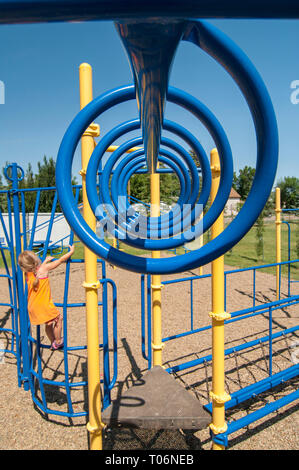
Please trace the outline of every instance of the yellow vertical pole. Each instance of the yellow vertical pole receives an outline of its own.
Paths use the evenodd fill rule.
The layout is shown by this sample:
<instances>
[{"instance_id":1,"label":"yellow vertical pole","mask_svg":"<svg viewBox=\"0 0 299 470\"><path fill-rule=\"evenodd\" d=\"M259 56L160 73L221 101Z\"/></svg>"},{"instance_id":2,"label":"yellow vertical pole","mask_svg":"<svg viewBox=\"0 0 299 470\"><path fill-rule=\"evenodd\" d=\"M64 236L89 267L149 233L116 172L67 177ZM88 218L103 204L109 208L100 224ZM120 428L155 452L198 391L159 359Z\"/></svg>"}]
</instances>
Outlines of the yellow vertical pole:
<instances>
[{"instance_id":1,"label":"yellow vertical pole","mask_svg":"<svg viewBox=\"0 0 299 470\"><path fill-rule=\"evenodd\" d=\"M153 323L153 339L152 343L153 355L153 366L162 366L162 351L163 347L162 340L162 321L161 298L161 275L152 275L152 283L151 287L152 291L152 301ZM152 173L150 176L151 200L151 217L160 217L160 178L159 173ZM160 251L152 251L152 258L160 258Z\"/></svg>"},{"instance_id":2,"label":"yellow vertical pole","mask_svg":"<svg viewBox=\"0 0 299 470\"><path fill-rule=\"evenodd\" d=\"M103 425L101 421L101 395L100 382L99 337L98 296L99 283L97 273L97 258L95 254L86 247L84 247L85 271L85 281L83 285L86 291L86 310L87 334L88 385L89 419L87 426L90 437L90 450L102 450L102 431ZM94 149L94 136L99 135L98 130L95 125L91 125L84 133L81 140L81 151L82 169L80 173L82 177L83 217L91 229L96 231L96 219L89 205L86 192L86 170L90 156ZM84 63L79 66L80 96L80 109L86 106L92 99L92 67L88 64Z\"/></svg>"},{"instance_id":3,"label":"yellow vertical pole","mask_svg":"<svg viewBox=\"0 0 299 470\"><path fill-rule=\"evenodd\" d=\"M199 247L200 249L203 245L203 235L204 234L200 235L199 240ZM203 273L203 266L200 266L199 269L199 275L200 277ZM203 211L200 216L200 219L203 219Z\"/></svg>"},{"instance_id":4,"label":"yellow vertical pole","mask_svg":"<svg viewBox=\"0 0 299 470\"><path fill-rule=\"evenodd\" d=\"M227 427L225 420L225 402L229 400L230 396L225 391L225 365L224 342L224 321L231 316L224 311L224 256L222 256L212 262L212 312L209 314L212 319L212 391L210 394L213 406L211 430L215 435L226 431ZM211 205L217 194L220 178L220 167L219 156L217 150L213 148L210 157L212 176L211 199ZM212 239L216 238L224 229L224 217L222 212L211 228L211 233ZM221 445L213 443L213 449L218 451L225 448Z\"/></svg>"},{"instance_id":5,"label":"yellow vertical pole","mask_svg":"<svg viewBox=\"0 0 299 470\"><path fill-rule=\"evenodd\" d=\"M275 193L275 199L276 205L275 203L276 223L276 262L279 263L281 262L281 207L281 198L280 189L281 188L277 187ZM276 265L276 299L279 300L280 282L280 267Z\"/></svg>"}]
</instances>

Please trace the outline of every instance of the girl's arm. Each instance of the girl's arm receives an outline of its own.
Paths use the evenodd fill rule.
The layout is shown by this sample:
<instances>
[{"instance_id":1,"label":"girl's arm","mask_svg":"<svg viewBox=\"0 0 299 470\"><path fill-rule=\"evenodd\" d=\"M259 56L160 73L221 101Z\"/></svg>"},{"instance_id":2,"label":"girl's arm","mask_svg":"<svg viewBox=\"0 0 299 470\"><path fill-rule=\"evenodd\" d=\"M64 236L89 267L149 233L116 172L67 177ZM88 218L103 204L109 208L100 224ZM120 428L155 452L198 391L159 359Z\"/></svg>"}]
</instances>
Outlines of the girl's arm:
<instances>
[{"instance_id":1,"label":"girl's arm","mask_svg":"<svg viewBox=\"0 0 299 470\"><path fill-rule=\"evenodd\" d=\"M49 261L54 258L49 257L42 263L41 268L43 270L50 271L56 268L61 264L64 262L65 262L71 257L74 252L74 245L70 246L69 245L70 251L54 261Z\"/></svg>"}]
</instances>

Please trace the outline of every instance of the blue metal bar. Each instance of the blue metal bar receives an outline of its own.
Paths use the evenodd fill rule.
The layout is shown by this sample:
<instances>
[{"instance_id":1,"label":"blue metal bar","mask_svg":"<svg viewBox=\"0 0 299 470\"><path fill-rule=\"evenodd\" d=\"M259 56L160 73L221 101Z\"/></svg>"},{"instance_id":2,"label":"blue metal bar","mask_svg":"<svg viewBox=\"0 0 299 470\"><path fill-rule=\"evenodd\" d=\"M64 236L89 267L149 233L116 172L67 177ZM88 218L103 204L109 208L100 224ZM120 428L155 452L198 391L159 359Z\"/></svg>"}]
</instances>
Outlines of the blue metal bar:
<instances>
[{"instance_id":1,"label":"blue metal bar","mask_svg":"<svg viewBox=\"0 0 299 470\"><path fill-rule=\"evenodd\" d=\"M38 370L37 375L39 384L40 394L41 392L42 401L44 408L47 408L47 402L44 387L42 364L41 355L40 331L40 326L36 326L37 338L36 350L37 362ZM32 396L34 399L35 393L35 388L32 384ZM33 373L32 369L30 373Z\"/></svg>"},{"instance_id":2,"label":"blue metal bar","mask_svg":"<svg viewBox=\"0 0 299 470\"><path fill-rule=\"evenodd\" d=\"M84 381L68 383L68 381L59 381L48 379L43 378L43 382L44 384L58 387L64 387L68 386L70 388L74 388L88 385L88 381ZM32 370L32 375L33 373L34 377L38 379L39 376L37 371Z\"/></svg>"},{"instance_id":3,"label":"blue metal bar","mask_svg":"<svg viewBox=\"0 0 299 470\"><path fill-rule=\"evenodd\" d=\"M194 330L187 331L182 333L167 337L163 338L162 341L165 342L180 338L187 336L205 331L206 331L212 328L211 324ZM264 309L250 314L244 314L240 319L239 317L230 319L231 320L225 320L225 324L227 324L250 318L251 318L258 315L267 313L269 307L267 305L269 304L265 304L261 307L264 307ZM296 300L292 301L294 302L289 302L283 305L284 308L292 306L298 304L299 300L299 299L295 297ZM277 310L283 308L279 305L277 306L272 307L272 310Z\"/></svg>"},{"instance_id":4,"label":"blue metal bar","mask_svg":"<svg viewBox=\"0 0 299 470\"><path fill-rule=\"evenodd\" d=\"M44 246L43 256L42 257L42 261L44 261L47 255L50 238L53 225L53 220L54 222L56 208L58 200L58 196L56 190L55 193L54 198L52 206L51 214L48 227L46 238Z\"/></svg>"},{"instance_id":5,"label":"blue metal bar","mask_svg":"<svg viewBox=\"0 0 299 470\"><path fill-rule=\"evenodd\" d=\"M163 338L161 342L165 342L177 339L194 334L209 330L213 327L210 325L206 325L206 326L196 329L191 330L178 334ZM242 318L236 318L228 320L225 321L225 324L236 322L242 320L243 320L266 313L269 310L266 308L265 310L242 316ZM291 304L286 305L289 306L294 305L298 303L299 302L295 302ZM281 307L276 307L277 310Z\"/></svg>"},{"instance_id":6,"label":"blue metal bar","mask_svg":"<svg viewBox=\"0 0 299 470\"><path fill-rule=\"evenodd\" d=\"M270 377L272 375L273 365L273 333L272 314L272 309L270 306L269 311L269 373Z\"/></svg>"},{"instance_id":7,"label":"blue metal bar","mask_svg":"<svg viewBox=\"0 0 299 470\"><path fill-rule=\"evenodd\" d=\"M151 207L150 204L144 202L138 199L133 196L129 195L128 197L130 197L128 198L134 202L140 203L146 207L149 208ZM147 170L146 171L147 173Z\"/></svg>"},{"instance_id":8,"label":"blue metal bar","mask_svg":"<svg viewBox=\"0 0 299 470\"><path fill-rule=\"evenodd\" d=\"M145 275L143 274L142 273L140 278L141 284L141 345L142 357L146 360L148 360L148 356L146 355L145 348Z\"/></svg>"},{"instance_id":9,"label":"blue metal bar","mask_svg":"<svg viewBox=\"0 0 299 470\"><path fill-rule=\"evenodd\" d=\"M21 197L21 209L22 225L22 229L21 236L23 239L23 244L24 250L27 250L27 245L26 226L26 217L25 200L24 193L20 193Z\"/></svg>"},{"instance_id":10,"label":"blue metal bar","mask_svg":"<svg viewBox=\"0 0 299 470\"><path fill-rule=\"evenodd\" d=\"M59 411L60 410L52 410L45 406L35 397L32 397L33 401L45 414L50 415L54 415L66 417L71 418L78 417L82 417L87 415L87 412L79 412L71 414L71 413Z\"/></svg>"},{"instance_id":11,"label":"blue metal bar","mask_svg":"<svg viewBox=\"0 0 299 470\"><path fill-rule=\"evenodd\" d=\"M199 279L210 278L211 276L211 274L204 274L206 275L196 276L192 276L184 278L172 279L173 280L162 281L162 283L163 285L174 284L182 282L190 281L191 279L196 280L194 279Z\"/></svg>"},{"instance_id":12,"label":"blue metal bar","mask_svg":"<svg viewBox=\"0 0 299 470\"><path fill-rule=\"evenodd\" d=\"M253 307L255 307L256 299L256 269L253 269Z\"/></svg>"},{"instance_id":13,"label":"blue metal bar","mask_svg":"<svg viewBox=\"0 0 299 470\"><path fill-rule=\"evenodd\" d=\"M87 346L85 345L83 346L68 346L67 349L69 351L79 351L86 350L87 348ZM37 341L33 336L29 335L29 339L32 344L37 344ZM41 348L46 349L50 349L51 346L50 345L41 343L41 345L40 343ZM102 347L101 343L100 346L101 347Z\"/></svg>"},{"instance_id":14,"label":"blue metal bar","mask_svg":"<svg viewBox=\"0 0 299 470\"><path fill-rule=\"evenodd\" d=\"M297 364L286 369L268 377L256 383L247 386L231 394L231 398L225 405L226 410L230 409L246 401L251 398L255 398L257 396L261 393L278 386L297 376L299 372L299 365ZM207 411L212 412L212 402L204 406Z\"/></svg>"},{"instance_id":15,"label":"blue metal bar","mask_svg":"<svg viewBox=\"0 0 299 470\"><path fill-rule=\"evenodd\" d=\"M23 273L18 265L16 272L16 277L20 320L21 340L21 349L23 361L22 379L24 388L24 390L28 391L30 386L29 359L28 340L28 326L27 309L25 303L23 279ZM16 250L16 260L22 251L21 246L20 223L19 201L18 184L18 167L16 163L11 164L12 170L12 191L14 215L15 242Z\"/></svg>"},{"instance_id":16,"label":"blue metal bar","mask_svg":"<svg viewBox=\"0 0 299 470\"><path fill-rule=\"evenodd\" d=\"M282 221L282 223L286 224L288 229L288 263L289 261L288 268L288 296L290 296L290 261L291 255L290 257L291 243L291 231L290 224L286 221Z\"/></svg>"},{"instance_id":17,"label":"blue metal bar","mask_svg":"<svg viewBox=\"0 0 299 470\"><path fill-rule=\"evenodd\" d=\"M21 358L20 340L19 323L18 297L17 288L17 282L12 282L13 294L13 302L14 304L12 320L13 327L15 331L16 345L17 370L18 376L18 386L21 387L22 383ZM16 281L17 277L17 273L15 261L14 245L13 232L12 211L10 195L10 191L6 193L7 198L7 202L8 218L10 238L8 238L7 232L5 232L10 254L12 276ZM14 335L12 338L12 348L14 348L13 339L14 341ZM3 218L2 220L4 225Z\"/></svg>"},{"instance_id":18,"label":"blue metal bar","mask_svg":"<svg viewBox=\"0 0 299 470\"><path fill-rule=\"evenodd\" d=\"M10 238L9 238L5 223L3 217L1 209L0 212L0 220L4 235L6 242L7 245L10 246ZM6 192L7 199L9 196L9 195L7 191ZM12 233L11 231L10 233Z\"/></svg>"},{"instance_id":19,"label":"blue metal bar","mask_svg":"<svg viewBox=\"0 0 299 470\"><path fill-rule=\"evenodd\" d=\"M34 212L34 216L32 225L31 230L31 235L29 245L29 249L32 250L34 239L36 228L37 219L39 204L40 202L41 190L37 190L36 194L36 198Z\"/></svg>"},{"instance_id":20,"label":"blue metal bar","mask_svg":"<svg viewBox=\"0 0 299 470\"><path fill-rule=\"evenodd\" d=\"M36 226L36 221L34 226L33 224L32 227L27 230L27 234L31 232L31 237L33 232L33 236L39 231L43 228L49 225L49 220L47 220L43 222ZM60 213L59 213L53 217L53 223L55 223L59 221L64 219L64 215ZM35 210L34 215L37 217L38 214ZM79 209L82 205L83 204L78 204Z\"/></svg>"},{"instance_id":21,"label":"blue metal bar","mask_svg":"<svg viewBox=\"0 0 299 470\"><path fill-rule=\"evenodd\" d=\"M113 304L113 376L111 381L108 386L110 391L113 388L116 382L118 371L118 365L117 344L118 346L117 337L117 290L115 282L108 278L104 277L99 281L103 284L110 284L112 288L112 292L113 296L112 300Z\"/></svg>"},{"instance_id":22,"label":"blue metal bar","mask_svg":"<svg viewBox=\"0 0 299 470\"><path fill-rule=\"evenodd\" d=\"M233 0L228 0L224 3L220 0L210 2L206 0L187 0L183 2L179 0L146 0L138 3L134 0L108 2L104 0L63 0L59 1L51 0L0 0L0 22L4 24L15 23L34 23L58 21L85 21L125 19L138 19L146 17L181 18L233 18L299 18L298 2L294 0L285 1L277 0L270 2L266 0L253 0L247 3L237 3Z\"/></svg>"},{"instance_id":23,"label":"blue metal bar","mask_svg":"<svg viewBox=\"0 0 299 470\"><path fill-rule=\"evenodd\" d=\"M268 268L272 267L288 265L289 261L284 261L285 262L266 264L264 265L254 266L246 268L240 268L232 270L229 270L225 271L225 275L241 273L246 271L250 271L255 270ZM175 279L164 281L161 283L165 285L169 284L173 284L181 282L189 281L191 279L202 279L211 277L211 274L206 274L199 276L195 276L183 278ZM296 259L289 262L293 263L299 263L299 259Z\"/></svg>"},{"instance_id":24,"label":"blue metal bar","mask_svg":"<svg viewBox=\"0 0 299 470\"><path fill-rule=\"evenodd\" d=\"M195 329L194 328L193 315L193 279L191 279L190 282L190 296L191 312L191 330Z\"/></svg>"},{"instance_id":25,"label":"blue metal bar","mask_svg":"<svg viewBox=\"0 0 299 470\"><path fill-rule=\"evenodd\" d=\"M102 285L102 300L103 304L102 309L102 317L103 339L103 353L104 375L104 386L103 407L105 408L110 405L111 401L111 395L109 387L110 381L110 369L109 346L108 318L108 306L107 287L107 283L105 282L106 274L106 270L104 265L102 268L102 278L100 281Z\"/></svg>"},{"instance_id":26,"label":"blue metal bar","mask_svg":"<svg viewBox=\"0 0 299 470\"><path fill-rule=\"evenodd\" d=\"M278 266L283 266L288 264L288 261L283 261L285 262L266 264L267 265L252 266L254 267L243 268L231 270L226 271L227 274L233 274L248 271L250 271L254 269L263 269ZM294 259L296 260L291 260L292 263L299 263L299 259Z\"/></svg>"},{"instance_id":27,"label":"blue metal bar","mask_svg":"<svg viewBox=\"0 0 299 470\"><path fill-rule=\"evenodd\" d=\"M19 188L18 191L19 193L23 193L36 192L40 190L45 191L51 191L56 190L56 186L51 186L53 187L49 187L31 188ZM3 194L9 192L7 191L11 191L8 189L3 189L5 190L0 190L0 194ZM72 185L73 189L77 188L82 189L82 185ZM1 2L1 0L0 0L0 4ZM21 168L19 167L18 167L19 169Z\"/></svg>"},{"instance_id":28,"label":"blue metal bar","mask_svg":"<svg viewBox=\"0 0 299 470\"><path fill-rule=\"evenodd\" d=\"M200 365L205 361L212 361L212 354L203 357L174 366L166 369L167 372L177 372L188 369L194 366ZM225 354L226 356L238 351L244 350L262 343L269 342L269 335L264 337L260 338L240 345L226 349ZM274 334L272 339L276 339L286 334L292 333L299 330L299 325L282 331Z\"/></svg>"},{"instance_id":29,"label":"blue metal bar","mask_svg":"<svg viewBox=\"0 0 299 470\"><path fill-rule=\"evenodd\" d=\"M266 404L265 406L260 409L253 412L235 421L228 422L228 427L226 432L218 435L214 437L213 435L213 440L220 443L221 441L227 445L227 436L270 414L285 406L291 403L299 398L299 389L298 391L293 392L288 395L277 400L271 403Z\"/></svg>"},{"instance_id":30,"label":"blue metal bar","mask_svg":"<svg viewBox=\"0 0 299 470\"><path fill-rule=\"evenodd\" d=\"M148 359L149 357L148 364L149 370L152 366L152 305L151 284L151 276L149 273L147 276L147 313L148 311L147 319L148 329L147 327L148 335Z\"/></svg>"},{"instance_id":31,"label":"blue metal bar","mask_svg":"<svg viewBox=\"0 0 299 470\"><path fill-rule=\"evenodd\" d=\"M231 316L232 318L238 316L243 315L247 313L256 312L262 310L266 308L280 306L284 305L286 303L293 302L293 301L297 302L299 299L299 295L295 296L291 296L293 297L278 300L264 304L237 311L231 312Z\"/></svg>"},{"instance_id":32,"label":"blue metal bar","mask_svg":"<svg viewBox=\"0 0 299 470\"><path fill-rule=\"evenodd\" d=\"M9 291L10 304L6 304L6 306L13 306L12 286L11 280L13 280L13 278L10 274L8 265L4 251L0 246L1 255L6 273L7 274L0 275L1 278L7 278Z\"/></svg>"},{"instance_id":33,"label":"blue metal bar","mask_svg":"<svg viewBox=\"0 0 299 470\"><path fill-rule=\"evenodd\" d=\"M268 310L267 305L268 304L264 304L265 308L265 310L257 311L251 314L246 314L241 317L242 318L237 317L226 321L227 323L231 323L246 319L251 318L258 315L267 313ZM284 304L283 308L291 307L292 306L298 304L299 301L298 300L294 300L294 301ZM278 306L274 307L272 307L272 310L278 310L282 308L279 304Z\"/></svg>"},{"instance_id":34,"label":"blue metal bar","mask_svg":"<svg viewBox=\"0 0 299 470\"><path fill-rule=\"evenodd\" d=\"M63 350L64 358L64 365L65 387L69 411L73 414L73 408L70 391L69 376L68 351L67 347L68 343L68 333L67 335L68 327L68 306L67 304L69 287L70 271L70 264L68 259L66 263L65 282L64 288L63 309L63 334L64 346ZM73 240L74 236L72 231L70 237L70 245L72 245Z\"/></svg>"}]
</instances>

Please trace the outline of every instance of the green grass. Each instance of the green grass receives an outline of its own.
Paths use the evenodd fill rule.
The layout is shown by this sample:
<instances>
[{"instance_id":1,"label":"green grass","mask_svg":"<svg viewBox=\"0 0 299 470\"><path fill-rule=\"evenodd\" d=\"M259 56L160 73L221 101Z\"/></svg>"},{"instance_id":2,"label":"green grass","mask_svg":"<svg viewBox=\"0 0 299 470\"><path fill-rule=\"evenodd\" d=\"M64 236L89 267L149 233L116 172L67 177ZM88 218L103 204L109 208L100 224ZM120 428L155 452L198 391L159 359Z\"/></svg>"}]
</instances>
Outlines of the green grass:
<instances>
[{"instance_id":1,"label":"green grass","mask_svg":"<svg viewBox=\"0 0 299 470\"><path fill-rule=\"evenodd\" d=\"M264 256L260 258L257 257L256 250L256 229L254 226L243 239L229 252L225 256L225 263L228 265L244 268L248 267L274 263L276 262L276 229L275 224L272 222L265 224L264 241ZM288 257L288 236L286 223L281 225L281 261L287 261ZM296 248L296 237L295 233L296 227L295 223L290 223L291 227L291 254L290 259L297 259ZM297 264L291 267L291 278L295 279L299 279L299 262ZM275 275L276 271L276 267L262 269ZM282 266L282 276L287 276L288 268L287 266Z\"/></svg>"},{"instance_id":2,"label":"green grass","mask_svg":"<svg viewBox=\"0 0 299 470\"><path fill-rule=\"evenodd\" d=\"M276 262L276 243L275 222L265 223L264 242L264 257L257 258L256 251L256 229L254 226L243 239L229 252L225 254L225 264L241 268L246 268L248 267L274 263ZM282 248L281 257L282 261L286 261L288 256L287 249L288 238L287 237L287 226L282 224L282 234L281 238L282 242ZM290 220L291 230L291 259L296 259L296 224ZM145 251L132 248L120 242L120 249L130 254L137 255L145 254L149 255L151 253ZM82 242L76 241L75 248L74 258L84 258L84 248ZM291 278L299 281L299 263L291 268ZM263 271L276 274L276 267L262 269ZM287 276L287 266L282 268L282 276ZM177 254L183 254L184 250L181 248L177 250ZM208 237L205 233L203 242L208 243ZM2 259L0 256L0 267L4 267ZM107 242L112 245L112 240L108 238ZM170 256L170 252L166 252L166 256Z\"/></svg>"}]
</instances>

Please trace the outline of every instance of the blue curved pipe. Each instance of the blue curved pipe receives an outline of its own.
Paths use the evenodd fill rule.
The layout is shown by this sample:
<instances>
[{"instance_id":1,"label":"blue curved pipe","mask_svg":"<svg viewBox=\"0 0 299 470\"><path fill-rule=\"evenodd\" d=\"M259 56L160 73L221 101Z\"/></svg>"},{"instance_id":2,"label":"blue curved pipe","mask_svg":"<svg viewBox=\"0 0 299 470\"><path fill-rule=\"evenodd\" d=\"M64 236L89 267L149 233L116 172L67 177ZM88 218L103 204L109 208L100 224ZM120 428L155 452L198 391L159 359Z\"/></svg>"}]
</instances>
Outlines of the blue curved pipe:
<instances>
[{"instance_id":1,"label":"blue curved pipe","mask_svg":"<svg viewBox=\"0 0 299 470\"><path fill-rule=\"evenodd\" d=\"M255 124L257 140L257 158L256 173L250 193L242 209L235 219L218 237L199 249L181 256L159 259L137 257L117 250L110 246L96 239L75 206L70 186L72 158L81 135L89 124L97 117L97 105L101 99L101 112L121 102L122 98L117 90L101 96L82 110L69 127L62 141L58 156L56 170L57 184L62 208L68 221L82 242L101 257L116 265L135 272L155 274L176 273L205 264L222 255L233 246L248 232L263 208L271 191L276 172L278 156L278 143L277 126L273 107L265 86L256 70L247 57L230 39L213 27L202 21L191 21L184 39L192 42L210 54L226 68L239 85L248 103ZM206 123L216 143L221 161L221 173L231 173L232 165L227 168L223 165L223 148L219 148L220 133ZM223 187L223 192L219 189L215 202L218 198L219 205L227 188ZM191 112L197 113L195 104L186 105ZM124 87L128 97L132 92L128 87Z\"/></svg>"}]
</instances>

